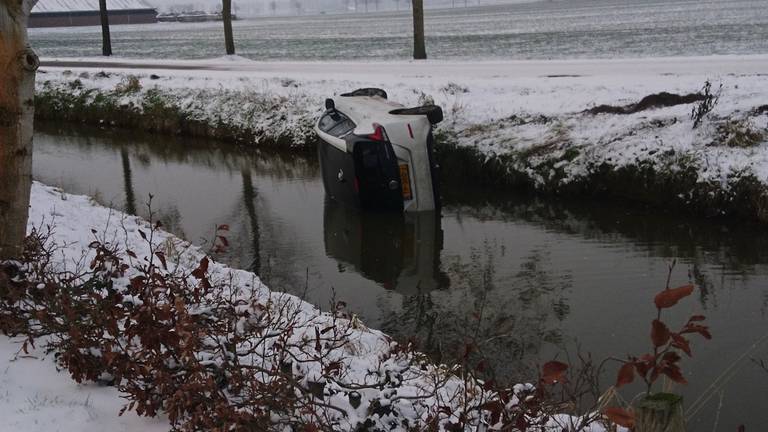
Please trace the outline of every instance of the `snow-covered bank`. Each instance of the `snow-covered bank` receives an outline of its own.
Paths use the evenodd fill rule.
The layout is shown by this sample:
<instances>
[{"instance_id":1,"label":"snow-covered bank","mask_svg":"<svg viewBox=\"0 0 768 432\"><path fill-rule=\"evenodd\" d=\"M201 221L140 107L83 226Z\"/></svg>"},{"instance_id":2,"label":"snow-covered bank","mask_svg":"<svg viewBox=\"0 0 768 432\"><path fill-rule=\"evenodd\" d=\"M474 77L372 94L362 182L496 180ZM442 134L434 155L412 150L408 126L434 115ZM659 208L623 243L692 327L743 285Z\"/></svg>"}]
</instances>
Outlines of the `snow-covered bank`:
<instances>
[{"instance_id":1,"label":"snow-covered bank","mask_svg":"<svg viewBox=\"0 0 768 432\"><path fill-rule=\"evenodd\" d=\"M480 62L313 63L253 62L242 59L192 61L66 60L66 67L46 67L38 77L38 113L43 118L94 122L216 137L251 143L267 143L305 147L315 144L311 128L325 97L359 87L377 86L387 90L391 98L409 106L432 101L444 107L447 119L438 127L444 149L462 149L461 157L472 157L481 170L490 163L496 166L494 183L525 183L531 187L552 192L582 192L621 195L644 201L655 194L661 204L692 206L708 214L733 213L766 220L768 172L768 86L768 55L660 59ZM646 109L632 114L591 114L584 111L599 105L623 106L638 102L644 97L664 92L683 95L698 92L707 80L721 97L697 129L690 114L696 103ZM749 209L735 202L749 202Z\"/></svg>"},{"instance_id":2,"label":"snow-covered bank","mask_svg":"<svg viewBox=\"0 0 768 432\"><path fill-rule=\"evenodd\" d=\"M473 431L479 423L486 423L493 430L492 411L519 411L517 395L530 387L517 385L503 409L489 403L495 400L492 392L481 389L473 380L463 381L453 374L455 369L431 364L423 356L405 351L381 332L367 328L353 317L349 319L325 313L293 296L272 292L253 274L212 262L207 270L211 281L222 280L255 294L260 307L297 317L289 341L306 342L305 348L320 344L320 328L325 333L345 321L344 344L324 352L317 360L304 351L294 352L294 372L304 385L322 381L324 390L310 396L336 409L325 414L334 430L352 430L362 424L369 428L384 427L388 430L406 430L418 423L424 424L433 420L444 427L464 413ZM18 340L1 336L0 341L0 369L5 371L0 409L6 424L19 426L15 430L50 430L53 421L62 430L162 430L159 421L149 421L130 415L116 416L122 402L114 389L65 382L66 371L54 375L53 353L47 356L40 350L31 351L38 358L31 358L23 353L14 359L21 346ZM33 186L29 229L51 224L55 226L52 237L57 247L52 263L56 270L73 269L91 261L97 253L90 243L96 238L122 246L121 255L128 261L135 253L137 261L153 256L149 243L163 252L169 268L193 269L204 255L199 248L162 231L152 231L148 222L96 205L87 197L69 195L36 182ZM133 284L137 266L125 268L125 274L113 277L114 287L118 292ZM244 331L252 322L245 320L238 324L236 332ZM141 305L141 298L126 298L120 302ZM554 428L556 421L568 422L567 415L548 420ZM255 303L239 303L240 309L256 308ZM142 231L154 233L149 242L142 239ZM599 431L604 429L595 423L585 430ZM203 360L214 364L218 359L214 356ZM272 349L272 342L263 345L266 352ZM356 393L359 403L354 403L350 393ZM57 416L68 415L65 421L59 423Z\"/></svg>"}]
</instances>

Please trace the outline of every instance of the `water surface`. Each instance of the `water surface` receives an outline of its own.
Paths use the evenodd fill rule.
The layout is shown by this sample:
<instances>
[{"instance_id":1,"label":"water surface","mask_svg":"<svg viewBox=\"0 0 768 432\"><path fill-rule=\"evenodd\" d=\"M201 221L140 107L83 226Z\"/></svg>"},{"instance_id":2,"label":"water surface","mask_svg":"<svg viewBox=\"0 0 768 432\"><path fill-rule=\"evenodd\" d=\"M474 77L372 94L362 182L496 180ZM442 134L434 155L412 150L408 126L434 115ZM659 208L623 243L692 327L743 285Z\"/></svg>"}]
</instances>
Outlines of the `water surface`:
<instances>
[{"instance_id":1,"label":"water surface","mask_svg":"<svg viewBox=\"0 0 768 432\"><path fill-rule=\"evenodd\" d=\"M230 224L230 250L219 258L234 266L259 272L272 289L291 292L327 309L333 300L343 301L368 324L402 339L412 339L436 359L451 362L461 356L466 340L476 340L489 363L487 372L504 381L532 379L536 365L579 348L597 358L645 353L649 348L650 323L655 314L652 297L664 287L669 261L679 260L671 278L673 286L693 281L698 290L667 317L676 325L691 313L705 313L715 338L711 341L693 340L694 359L682 363L690 384L680 389L690 405L714 379L768 332L768 230L764 226L699 219L591 200L565 201L494 192L470 185L445 185L445 207L441 213L404 217L359 213L325 199L316 158L312 155L257 153L211 142L78 127L78 131L42 123L35 135L34 178L72 193L89 194L102 203L147 217L148 194L153 194L153 211L168 229L201 245L212 238L216 224ZM768 347L764 343L749 353L729 381L691 422L690 431L712 430L722 390L722 405L717 430L733 431L742 423L755 432L768 429L768 374L749 359L768 359ZM615 366L603 381L603 389L613 380Z\"/></svg>"}]
</instances>

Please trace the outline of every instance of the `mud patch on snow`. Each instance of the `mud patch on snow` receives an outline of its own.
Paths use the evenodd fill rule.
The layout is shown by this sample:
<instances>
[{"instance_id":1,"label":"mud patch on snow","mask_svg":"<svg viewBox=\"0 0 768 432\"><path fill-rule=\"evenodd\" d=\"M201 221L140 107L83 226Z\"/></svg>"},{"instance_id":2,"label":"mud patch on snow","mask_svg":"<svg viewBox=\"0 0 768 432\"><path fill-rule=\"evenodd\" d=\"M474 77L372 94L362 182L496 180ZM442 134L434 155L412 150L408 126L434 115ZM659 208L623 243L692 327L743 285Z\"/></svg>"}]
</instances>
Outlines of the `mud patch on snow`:
<instances>
[{"instance_id":1,"label":"mud patch on snow","mask_svg":"<svg viewBox=\"0 0 768 432\"><path fill-rule=\"evenodd\" d=\"M694 103L704 100L708 97L700 93L692 93L685 95L680 95L666 92L654 93L643 98L637 103L623 106L601 105L586 110L583 112L595 115L598 114L632 114L651 109Z\"/></svg>"}]
</instances>

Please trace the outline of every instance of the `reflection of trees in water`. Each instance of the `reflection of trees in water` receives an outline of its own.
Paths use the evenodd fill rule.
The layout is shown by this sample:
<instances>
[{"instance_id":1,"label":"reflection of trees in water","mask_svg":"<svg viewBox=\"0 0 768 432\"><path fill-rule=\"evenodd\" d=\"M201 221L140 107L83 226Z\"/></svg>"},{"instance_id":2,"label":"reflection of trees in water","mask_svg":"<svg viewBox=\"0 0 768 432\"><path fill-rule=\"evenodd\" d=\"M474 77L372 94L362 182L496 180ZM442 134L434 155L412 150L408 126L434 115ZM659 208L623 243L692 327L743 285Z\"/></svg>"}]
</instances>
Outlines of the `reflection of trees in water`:
<instances>
[{"instance_id":1,"label":"reflection of trees in water","mask_svg":"<svg viewBox=\"0 0 768 432\"><path fill-rule=\"evenodd\" d=\"M635 207L626 203L614 204L598 201L582 202L534 198L526 196L511 196L491 192L463 191L459 188L447 188L452 194L445 199L445 212L470 216L482 221L492 220L530 224L544 229L606 244L618 244L657 258L668 259L677 258L681 269L688 268L694 281L702 287L700 301L704 307L717 307L717 291L725 288L739 277L746 283L752 277L765 273L768 260L768 230L765 226L735 221L728 222L718 221L682 214L673 214Z\"/></svg>"},{"instance_id":2,"label":"reflection of trees in water","mask_svg":"<svg viewBox=\"0 0 768 432\"><path fill-rule=\"evenodd\" d=\"M572 286L572 279L569 273L558 275L544 268L547 254L541 251L535 251L520 265L520 270L515 277L516 281L520 286L518 298L523 306L528 309L533 308L539 308L539 314L543 315L552 312L557 320L562 321L571 310L561 295ZM555 298L549 298L548 295L555 295Z\"/></svg>"},{"instance_id":3,"label":"reflection of trees in water","mask_svg":"<svg viewBox=\"0 0 768 432\"><path fill-rule=\"evenodd\" d=\"M767 290L762 293L762 297L761 312L763 316L764 316L768 315L768 290Z\"/></svg>"},{"instance_id":4,"label":"reflection of trees in water","mask_svg":"<svg viewBox=\"0 0 768 432\"><path fill-rule=\"evenodd\" d=\"M225 224L229 226L229 231L219 233L227 238L229 246L226 250L215 258L226 261L230 265L236 268L248 269L263 278L261 260L262 250L261 246L262 228L260 223L259 212L259 201L265 197L259 195L258 191L254 184L251 164L243 161L239 174L242 184L241 199L235 201L235 207L231 209L226 217L216 224Z\"/></svg>"},{"instance_id":5,"label":"reflection of trees in water","mask_svg":"<svg viewBox=\"0 0 768 432\"><path fill-rule=\"evenodd\" d=\"M126 148L122 147L120 151L123 171L123 175L125 195L125 205L124 209L127 214L136 215L136 207L135 200L132 177L132 172L130 164L130 158Z\"/></svg>"},{"instance_id":6,"label":"reflection of trees in water","mask_svg":"<svg viewBox=\"0 0 768 432\"><path fill-rule=\"evenodd\" d=\"M257 196L252 179L250 167L244 167L242 170L243 192L243 200L249 222L250 229L251 249L251 257L250 264L247 269L258 275L261 275L261 266L260 255L261 251L260 244L260 232L258 216L256 210L255 201Z\"/></svg>"},{"instance_id":7,"label":"reflection of trees in water","mask_svg":"<svg viewBox=\"0 0 768 432\"><path fill-rule=\"evenodd\" d=\"M271 214L267 196L259 193L258 182L263 170L267 171L266 177L273 172L271 163L256 163L249 159L242 159L239 173L242 183L242 199L237 201L236 205L220 223L227 223L231 230L226 234L229 242L228 250L217 257L233 267L246 269L257 274L263 282L278 290L285 290L300 294L306 285L306 268L298 267L295 259L301 246L292 241L292 237L281 231L279 221ZM254 172L258 178L254 180Z\"/></svg>"},{"instance_id":8,"label":"reflection of trees in water","mask_svg":"<svg viewBox=\"0 0 768 432\"><path fill-rule=\"evenodd\" d=\"M120 146L120 154L123 173L123 183L125 198L125 202L123 210L127 213L133 215L139 215L145 218L149 217L148 201L143 202L138 208L134 191L133 176L131 165L131 158L129 154L127 146ZM152 213L153 220L162 222L164 229L169 231L182 238L186 238L182 224L182 216L180 211L175 205L167 204L163 205L158 208L154 202ZM146 154L142 153L135 154L135 159L139 161L141 165L148 166L150 162L146 159Z\"/></svg>"},{"instance_id":9,"label":"reflection of trees in water","mask_svg":"<svg viewBox=\"0 0 768 432\"><path fill-rule=\"evenodd\" d=\"M282 233L269 215L259 216L259 208L263 212L268 211L268 206L258 205L265 197L257 191L258 178L269 178L274 180L319 178L319 165L314 154L268 150L247 149L219 141L95 128L78 125L74 128L66 124L42 123L36 126L36 135L52 134L57 145L85 154L90 153L95 149L113 151L122 163L124 203L101 202L106 205L116 204L128 212L147 217L145 203L147 197L136 197L134 192L135 166L148 167L154 163L159 165L173 163L228 174L242 179L243 195L236 208L225 218L216 223L230 225L230 251L222 258L235 267L254 269L266 281L273 281L283 289L295 286L303 288L306 283L305 268L298 268L293 261L300 246L290 243L290 236ZM188 239L181 227L182 216L177 208L164 206L159 208L155 202L155 213L169 231ZM211 231L202 234L202 238L188 238L195 242L203 242L204 247L213 240L215 234L212 226ZM276 247L262 247L266 245L280 245L279 251Z\"/></svg>"},{"instance_id":10,"label":"reflection of trees in water","mask_svg":"<svg viewBox=\"0 0 768 432\"><path fill-rule=\"evenodd\" d=\"M699 299L704 309L707 309L707 305L711 303L716 304L717 291L712 277L709 273L706 268L702 268L701 264L695 261L690 264L689 271L689 279L692 280L698 289ZM724 283L721 279L721 284Z\"/></svg>"},{"instance_id":11,"label":"reflection of trees in water","mask_svg":"<svg viewBox=\"0 0 768 432\"><path fill-rule=\"evenodd\" d=\"M420 348L439 361L450 363L460 362L468 343L473 342L474 347L468 358L471 365L476 366L484 359L484 377L510 382L521 379L529 379L535 368L541 348L548 343L557 344L562 340L560 323L570 312L565 292L571 288L570 274L553 271L548 264L549 258L545 251L534 250L522 261L518 272L505 277L500 276L497 262L502 246L487 240L482 248L472 250L467 261L460 257L453 257L443 261L452 286L449 291L435 291L403 298L400 310L385 310L384 316L391 316L383 325L383 330L401 340L415 339Z\"/></svg>"},{"instance_id":12,"label":"reflection of trees in water","mask_svg":"<svg viewBox=\"0 0 768 432\"><path fill-rule=\"evenodd\" d=\"M174 205L165 205L157 209L153 209L154 216L154 220L162 222L164 229L176 235L181 238L185 239L187 238L183 229L182 221L183 217L178 208ZM148 215L144 216L148 218Z\"/></svg>"},{"instance_id":13,"label":"reflection of trees in water","mask_svg":"<svg viewBox=\"0 0 768 432\"><path fill-rule=\"evenodd\" d=\"M144 133L138 131L112 130L79 125L75 129L72 125L42 122L36 125L36 134L44 135L48 134L55 135L57 144L75 147L85 154L93 147L129 148L135 159L145 167L156 161L165 163L172 162L194 166L202 166L218 171L226 171L233 175L238 174L244 164L258 168L259 174L277 179L314 178L319 177L319 166L316 156L312 153L299 153L292 151L263 150L251 148L246 149L227 143L223 143L215 140Z\"/></svg>"}]
</instances>

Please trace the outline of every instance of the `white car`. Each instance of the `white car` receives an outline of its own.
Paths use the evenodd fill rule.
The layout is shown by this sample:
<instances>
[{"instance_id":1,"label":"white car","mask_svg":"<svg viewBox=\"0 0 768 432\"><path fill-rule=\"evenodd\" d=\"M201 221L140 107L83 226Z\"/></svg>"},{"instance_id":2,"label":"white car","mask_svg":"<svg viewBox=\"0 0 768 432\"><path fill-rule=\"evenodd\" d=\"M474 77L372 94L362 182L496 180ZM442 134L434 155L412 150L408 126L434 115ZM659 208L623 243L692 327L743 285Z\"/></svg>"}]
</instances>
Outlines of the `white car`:
<instances>
[{"instance_id":1,"label":"white car","mask_svg":"<svg viewBox=\"0 0 768 432\"><path fill-rule=\"evenodd\" d=\"M380 89L361 89L326 100L326 110L317 123L315 129L320 139L319 152L325 190L331 198L346 204L371 210L403 212L436 210L440 206L438 168L433 152L434 143L433 126L443 120L442 108L433 105L411 108L389 101L386 92Z\"/></svg>"}]
</instances>

